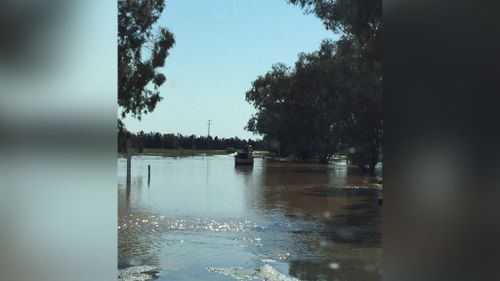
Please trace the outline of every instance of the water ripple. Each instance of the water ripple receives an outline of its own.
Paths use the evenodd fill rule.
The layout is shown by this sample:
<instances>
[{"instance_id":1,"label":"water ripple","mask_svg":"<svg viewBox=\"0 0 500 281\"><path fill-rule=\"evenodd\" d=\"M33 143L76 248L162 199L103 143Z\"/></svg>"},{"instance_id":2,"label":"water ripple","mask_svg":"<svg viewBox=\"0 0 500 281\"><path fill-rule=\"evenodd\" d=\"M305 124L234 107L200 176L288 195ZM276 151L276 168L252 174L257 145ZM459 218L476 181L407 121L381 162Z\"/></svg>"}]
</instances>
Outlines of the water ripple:
<instances>
[{"instance_id":1,"label":"water ripple","mask_svg":"<svg viewBox=\"0 0 500 281\"><path fill-rule=\"evenodd\" d=\"M154 233L160 231L175 231L182 230L199 231L222 232L235 232L237 233L242 232L259 227L260 226L250 220L217 220L206 218L183 219L152 215L150 216L134 216L132 214L119 219L118 229L121 232L137 231Z\"/></svg>"}]
</instances>

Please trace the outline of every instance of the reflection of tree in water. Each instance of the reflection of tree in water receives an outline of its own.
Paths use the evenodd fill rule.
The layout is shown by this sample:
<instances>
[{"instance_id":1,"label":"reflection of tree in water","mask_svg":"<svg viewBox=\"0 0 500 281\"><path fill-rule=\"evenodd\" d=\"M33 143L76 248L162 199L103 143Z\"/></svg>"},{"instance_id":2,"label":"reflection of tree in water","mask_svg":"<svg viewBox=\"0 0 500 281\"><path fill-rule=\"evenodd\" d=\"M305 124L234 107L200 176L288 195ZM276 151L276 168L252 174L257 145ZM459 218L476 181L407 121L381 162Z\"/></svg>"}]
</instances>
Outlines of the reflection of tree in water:
<instances>
[{"instance_id":1,"label":"reflection of tree in water","mask_svg":"<svg viewBox=\"0 0 500 281\"><path fill-rule=\"evenodd\" d=\"M288 231L290 235L282 235L280 239L287 239L282 244L292 245L294 252L290 259L290 274L303 280L332 280L336 278L340 280L382 280L379 272L381 265L381 228L380 209L376 200L380 191L370 188L358 188L363 185L364 178L344 172L333 172L324 166L320 167L312 165L271 165L263 167L262 176L263 183L259 207L269 213L282 213L283 225L298 223ZM339 268L332 268L331 263L335 261L339 264ZM351 185L357 188L338 188L343 186L351 187Z\"/></svg>"},{"instance_id":2,"label":"reflection of tree in water","mask_svg":"<svg viewBox=\"0 0 500 281\"><path fill-rule=\"evenodd\" d=\"M279 209L289 215L305 215L317 217L321 217L325 216L330 217L345 212L345 207L358 203L370 194L353 193L347 192L341 195L336 187L355 186L365 185L364 178L344 172L340 172L328 166L322 165L286 164L264 163L262 170L262 198L259 199L261 209L269 211Z\"/></svg>"},{"instance_id":3,"label":"reflection of tree in water","mask_svg":"<svg viewBox=\"0 0 500 281\"><path fill-rule=\"evenodd\" d=\"M382 280L381 274L377 273L374 268L367 267L359 263L359 261L355 259L346 259L337 268L337 263L317 262L311 261L293 260L289 262L289 274L301 280L315 281L316 280L351 280L374 281Z\"/></svg>"},{"instance_id":4,"label":"reflection of tree in water","mask_svg":"<svg viewBox=\"0 0 500 281\"><path fill-rule=\"evenodd\" d=\"M380 208L376 199L379 193L377 190L369 189L350 190L334 189L323 194L317 190L314 196L353 197L361 198L356 203L343 206L342 212L330 218L325 220L325 225L324 236L335 242L346 243L358 246L377 247L381 245L382 236L381 231L381 219Z\"/></svg>"}]
</instances>

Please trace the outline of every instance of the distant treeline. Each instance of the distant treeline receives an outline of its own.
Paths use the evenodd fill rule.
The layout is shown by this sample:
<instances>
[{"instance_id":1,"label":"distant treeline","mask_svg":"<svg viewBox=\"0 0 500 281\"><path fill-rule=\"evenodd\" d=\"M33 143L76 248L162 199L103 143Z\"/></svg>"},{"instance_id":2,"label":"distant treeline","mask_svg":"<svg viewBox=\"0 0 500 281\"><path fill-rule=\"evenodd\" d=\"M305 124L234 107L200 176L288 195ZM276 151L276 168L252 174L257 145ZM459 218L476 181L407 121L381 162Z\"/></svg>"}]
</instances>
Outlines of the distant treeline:
<instances>
[{"instance_id":1,"label":"distant treeline","mask_svg":"<svg viewBox=\"0 0 500 281\"><path fill-rule=\"evenodd\" d=\"M126 145L127 139L131 140L136 151L141 151L145 148L166 149L209 149L223 150L232 148L235 149L242 149L250 145L256 150L266 150L266 145L263 140L241 139L237 137L225 138L201 136L192 135L188 136L177 134L152 132L146 133L142 132L134 133L119 129L118 134L118 150L121 154L126 151Z\"/></svg>"}]
</instances>

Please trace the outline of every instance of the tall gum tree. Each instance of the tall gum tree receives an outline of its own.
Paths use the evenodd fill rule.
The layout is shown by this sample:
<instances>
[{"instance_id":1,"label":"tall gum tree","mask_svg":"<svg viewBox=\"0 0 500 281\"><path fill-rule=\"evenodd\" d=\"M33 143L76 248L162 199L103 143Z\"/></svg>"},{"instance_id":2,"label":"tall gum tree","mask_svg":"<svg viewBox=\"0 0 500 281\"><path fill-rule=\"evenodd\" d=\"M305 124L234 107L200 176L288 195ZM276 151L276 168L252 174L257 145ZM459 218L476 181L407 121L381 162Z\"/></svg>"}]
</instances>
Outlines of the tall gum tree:
<instances>
[{"instance_id":1,"label":"tall gum tree","mask_svg":"<svg viewBox=\"0 0 500 281\"><path fill-rule=\"evenodd\" d=\"M174 35L167 29L156 24L165 9L165 0L118 0L118 103L120 110L120 118L124 118L128 115L140 120L143 114L151 113L162 99L159 89L166 81L166 76L158 71L165 66L165 61L175 42ZM122 120L118 119L117 133L118 137L118 151L126 151L126 141L133 137L125 128Z\"/></svg>"},{"instance_id":2,"label":"tall gum tree","mask_svg":"<svg viewBox=\"0 0 500 281\"><path fill-rule=\"evenodd\" d=\"M165 83L166 79L165 75L159 72L159 69L165 66L165 61L175 42L174 36L166 27L161 27L156 24L165 9L165 0L118 0L118 104L121 110L120 115L122 119L128 115L140 119L142 115L153 111L161 99L159 87Z\"/></svg>"}]
</instances>

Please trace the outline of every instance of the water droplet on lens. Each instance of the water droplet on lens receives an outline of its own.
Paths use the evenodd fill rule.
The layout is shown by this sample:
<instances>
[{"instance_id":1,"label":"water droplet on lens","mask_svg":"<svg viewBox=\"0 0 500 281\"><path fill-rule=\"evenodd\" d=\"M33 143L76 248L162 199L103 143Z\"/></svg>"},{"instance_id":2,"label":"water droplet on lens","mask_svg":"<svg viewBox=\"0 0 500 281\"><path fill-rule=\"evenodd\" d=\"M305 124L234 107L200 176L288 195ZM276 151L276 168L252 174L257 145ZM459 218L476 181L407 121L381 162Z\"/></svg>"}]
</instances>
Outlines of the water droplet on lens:
<instances>
[{"instance_id":1,"label":"water droplet on lens","mask_svg":"<svg viewBox=\"0 0 500 281\"><path fill-rule=\"evenodd\" d=\"M329 264L329 268L335 270L339 269L340 265L337 263L333 262Z\"/></svg>"}]
</instances>

